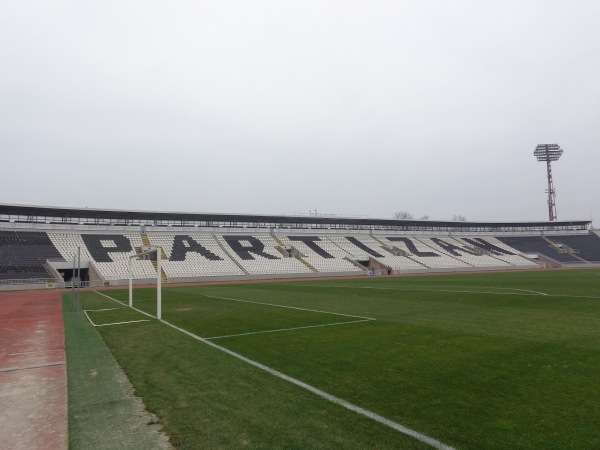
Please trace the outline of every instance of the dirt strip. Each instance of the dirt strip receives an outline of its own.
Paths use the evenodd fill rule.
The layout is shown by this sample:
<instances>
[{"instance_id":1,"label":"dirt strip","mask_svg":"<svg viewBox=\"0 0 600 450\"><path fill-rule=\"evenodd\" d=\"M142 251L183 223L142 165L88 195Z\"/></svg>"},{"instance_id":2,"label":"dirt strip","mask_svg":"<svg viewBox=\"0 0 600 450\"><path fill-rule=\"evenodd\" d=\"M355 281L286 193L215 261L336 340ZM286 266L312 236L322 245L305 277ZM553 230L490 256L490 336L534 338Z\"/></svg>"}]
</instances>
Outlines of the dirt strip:
<instances>
[{"instance_id":1,"label":"dirt strip","mask_svg":"<svg viewBox=\"0 0 600 450\"><path fill-rule=\"evenodd\" d=\"M68 445L67 396L67 388L61 294L57 291L0 292L0 449L66 449Z\"/></svg>"}]
</instances>

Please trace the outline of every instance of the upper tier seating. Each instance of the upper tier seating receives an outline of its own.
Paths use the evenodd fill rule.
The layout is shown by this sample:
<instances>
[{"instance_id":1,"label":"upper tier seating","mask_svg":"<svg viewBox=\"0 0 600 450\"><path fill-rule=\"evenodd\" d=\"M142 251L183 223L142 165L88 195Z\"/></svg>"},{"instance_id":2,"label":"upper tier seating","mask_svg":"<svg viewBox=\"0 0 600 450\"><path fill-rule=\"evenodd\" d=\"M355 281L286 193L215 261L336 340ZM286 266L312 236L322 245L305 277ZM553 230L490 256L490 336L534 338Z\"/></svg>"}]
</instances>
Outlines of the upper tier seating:
<instances>
[{"instance_id":1,"label":"upper tier seating","mask_svg":"<svg viewBox=\"0 0 600 450\"><path fill-rule=\"evenodd\" d=\"M44 265L48 259L54 259L63 260L60 253L58 252L45 232L13 231L6 231L2 230L0 233L0 279L8 280L11 279L27 279L38 278L49 279L54 277L45 269Z\"/></svg>"}]
</instances>

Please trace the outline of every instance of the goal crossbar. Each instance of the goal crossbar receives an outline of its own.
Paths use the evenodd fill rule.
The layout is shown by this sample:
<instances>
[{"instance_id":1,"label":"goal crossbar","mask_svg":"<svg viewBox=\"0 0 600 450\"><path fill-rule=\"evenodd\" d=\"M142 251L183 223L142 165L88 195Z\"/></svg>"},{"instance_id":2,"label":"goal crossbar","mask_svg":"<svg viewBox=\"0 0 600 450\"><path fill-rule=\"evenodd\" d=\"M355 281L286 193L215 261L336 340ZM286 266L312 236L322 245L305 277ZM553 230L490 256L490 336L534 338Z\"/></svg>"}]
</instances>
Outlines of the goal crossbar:
<instances>
[{"instance_id":1,"label":"goal crossbar","mask_svg":"<svg viewBox=\"0 0 600 450\"><path fill-rule=\"evenodd\" d=\"M160 247L155 247L142 251L135 255L129 256L129 307L133 307L133 275L132 264L134 259L149 254L156 253L157 257L157 313L156 318L161 321L162 313L162 298L161 294L162 288L162 272L161 268L162 252Z\"/></svg>"}]
</instances>

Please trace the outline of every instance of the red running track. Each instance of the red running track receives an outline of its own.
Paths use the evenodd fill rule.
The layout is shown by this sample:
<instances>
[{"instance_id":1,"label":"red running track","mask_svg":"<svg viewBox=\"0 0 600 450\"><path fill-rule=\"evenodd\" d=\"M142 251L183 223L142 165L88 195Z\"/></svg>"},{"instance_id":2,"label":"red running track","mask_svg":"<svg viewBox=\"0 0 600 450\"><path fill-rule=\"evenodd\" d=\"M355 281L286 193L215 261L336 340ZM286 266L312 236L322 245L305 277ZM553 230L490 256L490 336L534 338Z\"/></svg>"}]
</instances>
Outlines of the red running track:
<instances>
[{"instance_id":1,"label":"red running track","mask_svg":"<svg viewBox=\"0 0 600 450\"><path fill-rule=\"evenodd\" d=\"M63 319L62 312L61 293L57 291L0 292L0 449L34 449L63 450L68 448L67 385Z\"/></svg>"}]
</instances>

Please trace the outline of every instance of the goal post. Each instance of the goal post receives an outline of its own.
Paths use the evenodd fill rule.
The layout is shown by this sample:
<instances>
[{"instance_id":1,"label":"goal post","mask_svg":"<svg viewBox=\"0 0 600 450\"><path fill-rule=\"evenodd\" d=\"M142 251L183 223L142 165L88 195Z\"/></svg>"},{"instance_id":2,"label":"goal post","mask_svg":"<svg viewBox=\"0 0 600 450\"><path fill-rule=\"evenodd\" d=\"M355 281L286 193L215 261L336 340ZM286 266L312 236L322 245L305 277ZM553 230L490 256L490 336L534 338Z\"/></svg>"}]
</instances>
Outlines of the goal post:
<instances>
[{"instance_id":1,"label":"goal post","mask_svg":"<svg viewBox=\"0 0 600 450\"><path fill-rule=\"evenodd\" d=\"M162 252L160 247L153 247L143 251L135 255L129 256L129 265L128 269L129 285L129 307L133 308L133 259L149 254L156 253L157 261L157 279L156 283L157 287L157 319L161 321L162 313L162 270L161 268Z\"/></svg>"}]
</instances>

